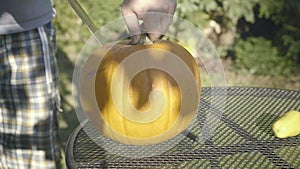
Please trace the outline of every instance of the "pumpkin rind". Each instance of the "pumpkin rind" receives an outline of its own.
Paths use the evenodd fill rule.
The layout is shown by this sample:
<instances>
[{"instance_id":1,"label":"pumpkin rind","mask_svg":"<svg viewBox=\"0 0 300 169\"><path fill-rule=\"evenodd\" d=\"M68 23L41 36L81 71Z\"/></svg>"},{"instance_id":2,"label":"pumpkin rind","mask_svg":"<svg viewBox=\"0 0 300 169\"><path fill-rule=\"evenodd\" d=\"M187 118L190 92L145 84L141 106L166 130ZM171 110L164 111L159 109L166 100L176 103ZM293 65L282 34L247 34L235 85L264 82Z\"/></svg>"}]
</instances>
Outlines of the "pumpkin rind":
<instances>
[{"instance_id":1,"label":"pumpkin rind","mask_svg":"<svg viewBox=\"0 0 300 169\"><path fill-rule=\"evenodd\" d=\"M141 145L157 143L171 138L182 132L191 122L195 115L200 98L200 90L201 84L199 70L196 62L191 54L181 46L175 43L168 41L162 40L150 45L127 45L123 43L112 44L106 45L97 50L88 60L101 61L98 67L94 83L96 106L94 102L89 104L87 100L83 100L83 107L89 110L86 111L90 121L105 135L110 138L125 144ZM187 91L180 91L190 89L181 89L174 77L165 71L154 68L146 69L136 73L131 81L128 89L124 89L123 84L128 80L127 69L132 69L136 66L136 70L140 64L147 64L147 61L141 60L142 63L131 64L130 67L126 63L121 65L124 60L137 52L142 50L146 51L147 58L160 59L159 57L164 57L170 53L182 60L183 64L189 68L195 78L196 91L191 91L196 93L197 105L192 105L193 111L183 114L180 113L182 98L182 93ZM132 120L122 115L121 111L125 112L129 110L125 104L129 102L131 106L141 113L141 118L146 117L145 113L151 108L150 97L152 91L161 91L164 95L165 103L163 111L156 117L148 122ZM160 100L162 96L154 94L153 99L156 104L163 103ZM124 104L121 108L116 106L115 101ZM121 77L116 81L112 78L116 76L116 72L119 72L118 77ZM118 92L118 96L114 99L112 92ZM81 88L88 86L83 81ZM121 73L117 69L121 66L123 66ZM96 107L98 108L98 112L94 110L90 111ZM126 94L125 90L128 90L128 95ZM93 97L87 96L90 100ZM88 107L94 107L89 109Z\"/></svg>"}]
</instances>

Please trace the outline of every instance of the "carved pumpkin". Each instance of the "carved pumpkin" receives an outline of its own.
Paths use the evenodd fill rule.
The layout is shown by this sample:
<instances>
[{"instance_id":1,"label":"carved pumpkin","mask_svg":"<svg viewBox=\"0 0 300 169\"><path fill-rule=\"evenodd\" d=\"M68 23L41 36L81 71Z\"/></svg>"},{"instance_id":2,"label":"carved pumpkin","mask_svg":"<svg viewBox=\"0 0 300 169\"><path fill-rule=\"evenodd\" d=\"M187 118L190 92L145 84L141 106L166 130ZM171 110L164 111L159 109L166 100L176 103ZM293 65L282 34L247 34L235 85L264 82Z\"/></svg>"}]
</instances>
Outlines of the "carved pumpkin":
<instances>
[{"instance_id":1,"label":"carved pumpkin","mask_svg":"<svg viewBox=\"0 0 300 169\"><path fill-rule=\"evenodd\" d=\"M97 63L98 68L95 77L94 84L87 84L87 79L82 78L82 85L81 89L85 92L82 99L84 109L90 120L105 136L125 144L142 145L157 143L171 138L182 132L190 124L196 113L200 97L200 79L199 70L195 61L191 54L181 46L173 42L162 40L155 43L147 45L128 45L124 42L106 45L97 50L89 59L84 70L86 75L89 74L90 66ZM89 92L94 89L94 95ZM96 101L91 101L94 96Z\"/></svg>"}]
</instances>

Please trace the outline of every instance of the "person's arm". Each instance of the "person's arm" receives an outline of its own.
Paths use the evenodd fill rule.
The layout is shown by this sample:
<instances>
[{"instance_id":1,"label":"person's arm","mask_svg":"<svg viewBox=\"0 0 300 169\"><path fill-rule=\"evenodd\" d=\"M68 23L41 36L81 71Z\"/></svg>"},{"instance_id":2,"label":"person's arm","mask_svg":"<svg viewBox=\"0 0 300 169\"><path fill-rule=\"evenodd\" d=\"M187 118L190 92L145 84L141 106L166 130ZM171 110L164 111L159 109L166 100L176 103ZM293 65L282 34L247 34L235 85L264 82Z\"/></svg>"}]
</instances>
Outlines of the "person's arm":
<instances>
[{"instance_id":1,"label":"person's arm","mask_svg":"<svg viewBox=\"0 0 300 169\"><path fill-rule=\"evenodd\" d=\"M131 37L131 42L134 44L138 43L140 39L140 34L142 33L142 29L145 29L151 41L155 41L159 39L160 35L165 34L173 20L173 16L175 12L177 4L175 0L124 0L122 6L122 12L123 16ZM139 25L139 20L143 20L143 25Z\"/></svg>"}]
</instances>

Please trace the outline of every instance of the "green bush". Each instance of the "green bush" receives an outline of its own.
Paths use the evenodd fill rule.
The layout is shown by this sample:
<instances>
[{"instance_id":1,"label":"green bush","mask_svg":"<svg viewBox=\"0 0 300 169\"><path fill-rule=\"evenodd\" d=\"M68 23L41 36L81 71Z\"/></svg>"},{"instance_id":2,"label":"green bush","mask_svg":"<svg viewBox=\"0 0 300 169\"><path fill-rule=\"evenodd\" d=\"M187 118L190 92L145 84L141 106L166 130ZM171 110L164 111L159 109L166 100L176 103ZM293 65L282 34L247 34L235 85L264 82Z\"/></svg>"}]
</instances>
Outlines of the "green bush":
<instances>
[{"instance_id":1,"label":"green bush","mask_svg":"<svg viewBox=\"0 0 300 169\"><path fill-rule=\"evenodd\" d=\"M272 76L287 75L291 73L293 68L293 62L287 58L280 56L278 51L276 47L273 47L271 41L265 39L261 37L250 37L249 39L243 40L238 41L234 47L235 60L234 64L235 68L239 69L248 73L260 75L270 75Z\"/></svg>"}]
</instances>

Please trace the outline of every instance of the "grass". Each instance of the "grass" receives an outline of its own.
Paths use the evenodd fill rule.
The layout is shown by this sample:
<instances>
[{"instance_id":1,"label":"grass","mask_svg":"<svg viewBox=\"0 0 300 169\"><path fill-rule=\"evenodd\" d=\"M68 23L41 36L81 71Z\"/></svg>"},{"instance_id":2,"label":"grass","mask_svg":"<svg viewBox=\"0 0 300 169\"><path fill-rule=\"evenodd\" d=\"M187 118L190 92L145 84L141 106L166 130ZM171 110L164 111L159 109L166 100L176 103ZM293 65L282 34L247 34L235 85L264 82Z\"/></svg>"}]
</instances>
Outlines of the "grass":
<instances>
[{"instance_id":1,"label":"grass","mask_svg":"<svg viewBox=\"0 0 300 169\"><path fill-rule=\"evenodd\" d=\"M292 90L300 90L300 72L295 72L289 76L268 76L256 75L237 70L232 68L232 61L230 60L223 60L224 69L225 73L226 81L227 86L242 86L259 87L274 88Z\"/></svg>"}]
</instances>

